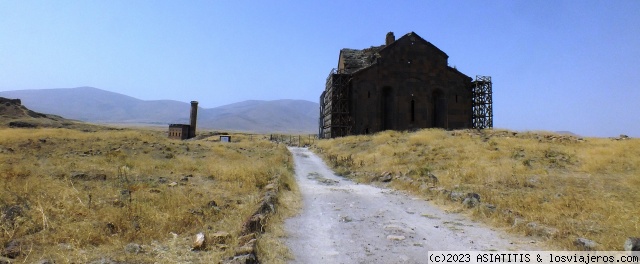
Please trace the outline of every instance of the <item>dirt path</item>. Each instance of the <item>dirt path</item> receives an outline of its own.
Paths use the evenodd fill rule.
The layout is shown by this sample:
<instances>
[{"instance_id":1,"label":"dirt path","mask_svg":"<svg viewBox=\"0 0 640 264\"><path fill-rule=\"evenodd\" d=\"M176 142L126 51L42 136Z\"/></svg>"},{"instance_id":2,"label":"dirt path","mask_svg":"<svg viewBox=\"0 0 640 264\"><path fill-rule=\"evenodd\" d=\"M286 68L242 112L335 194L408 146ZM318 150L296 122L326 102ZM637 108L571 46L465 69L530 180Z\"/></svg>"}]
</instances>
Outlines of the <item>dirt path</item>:
<instances>
[{"instance_id":1,"label":"dirt path","mask_svg":"<svg viewBox=\"0 0 640 264\"><path fill-rule=\"evenodd\" d=\"M335 175L317 155L304 148L289 148L294 157L296 176L303 198L303 208L301 214L286 221L285 225L289 235L286 243L290 247L296 258L292 263L426 263L425 256L427 250L534 250L539 249L530 239L518 240L503 233L495 231L481 224L465 219L462 215L446 213L423 200L399 192L356 183Z\"/></svg>"}]
</instances>

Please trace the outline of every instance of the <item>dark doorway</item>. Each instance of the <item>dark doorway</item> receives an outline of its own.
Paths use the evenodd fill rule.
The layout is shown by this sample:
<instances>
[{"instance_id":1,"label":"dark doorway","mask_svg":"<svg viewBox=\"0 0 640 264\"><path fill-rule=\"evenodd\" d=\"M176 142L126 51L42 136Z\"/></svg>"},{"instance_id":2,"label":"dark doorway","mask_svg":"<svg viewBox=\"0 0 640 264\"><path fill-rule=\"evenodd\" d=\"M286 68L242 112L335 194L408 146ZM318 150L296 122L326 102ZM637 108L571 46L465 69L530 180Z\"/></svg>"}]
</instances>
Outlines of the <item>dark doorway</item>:
<instances>
[{"instance_id":1,"label":"dark doorway","mask_svg":"<svg viewBox=\"0 0 640 264\"><path fill-rule=\"evenodd\" d=\"M393 103L394 99L391 87L383 87L382 96L382 130L386 130L393 129L394 114L393 107Z\"/></svg>"},{"instance_id":2,"label":"dark doorway","mask_svg":"<svg viewBox=\"0 0 640 264\"><path fill-rule=\"evenodd\" d=\"M411 119L410 117L410 122L413 123L415 122L415 100L411 100L410 109L410 113Z\"/></svg>"},{"instance_id":3,"label":"dark doorway","mask_svg":"<svg viewBox=\"0 0 640 264\"><path fill-rule=\"evenodd\" d=\"M433 92L433 105L434 109L432 118L433 122L433 127L442 128L446 128L447 114L447 103L446 98L440 89Z\"/></svg>"}]
</instances>

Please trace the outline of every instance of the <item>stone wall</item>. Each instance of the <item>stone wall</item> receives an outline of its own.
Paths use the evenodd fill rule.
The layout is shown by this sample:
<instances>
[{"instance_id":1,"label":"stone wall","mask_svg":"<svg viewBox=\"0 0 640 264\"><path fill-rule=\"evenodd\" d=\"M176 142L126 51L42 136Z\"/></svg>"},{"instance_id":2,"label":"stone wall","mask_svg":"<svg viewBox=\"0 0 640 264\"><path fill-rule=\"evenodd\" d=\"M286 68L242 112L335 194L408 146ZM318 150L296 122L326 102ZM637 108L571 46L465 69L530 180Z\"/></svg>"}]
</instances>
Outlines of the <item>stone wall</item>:
<instances>
[{"instance_id":1,"label":"stone wall","mask_svg":"<svg viewBox=\"0 0 640 264\"><path fill-rule=\"evenodd\" d=\"M0 98L0 104L4 104L8 106L11 105L16 105L20 106L21 104L21 99L12 99L1 97Z\"/></svg>"},{"instance_id":2,"label":"stone wall","mask_svg":"<svg viewBox=\"0 0 640 264\"><path fill-rule=\"evenodd\" d=\"M181 139L181 140L190 138L189 137L190 130L190 126L185 124L170 124L169 126L168 137L172 139Z\"/></svg>"},{"instance_id":3,"label":"stone wall","mask_svg":"<svg viewBox=\"0 0 640 264\"><path fill-rule=\"evenodd\" d=\"M470 88L472 79L447 65L448 56L431 44L418 38L409 36L401 38L387 47L379 51L379 57L376 64L354 73L350 85L351 100L350 111L352 118L352 134L359 134L372 133L389 129L396 130L409 130L421 128L439 127L449 129L468 128L472 126L471 120L472 96Z\"/></svg>"}]
</instances>

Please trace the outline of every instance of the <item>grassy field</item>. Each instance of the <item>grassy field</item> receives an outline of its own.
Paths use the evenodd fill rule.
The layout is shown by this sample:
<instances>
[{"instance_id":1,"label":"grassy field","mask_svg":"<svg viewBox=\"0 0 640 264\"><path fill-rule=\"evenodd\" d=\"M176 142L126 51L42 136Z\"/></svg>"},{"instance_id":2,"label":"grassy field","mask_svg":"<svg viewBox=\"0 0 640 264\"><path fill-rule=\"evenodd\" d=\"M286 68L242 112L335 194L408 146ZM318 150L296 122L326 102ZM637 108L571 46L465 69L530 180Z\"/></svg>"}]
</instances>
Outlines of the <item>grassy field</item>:
<instances>
[{"instance_id":1,"label":"grassy field","mask_svg":"<svg viewBox=\"0 0 640 264\"><path fill-rule=\"evenodd\" d=\"M13 245L19 250L14 257L17 263L31 263L43 259L53 260L57 263L125 262L130 263L217 263L222 259L232 256L242 225L255 210L267 184L275 182L286 197L293 197L288 192L295 189L290 155L284 146L272 143L261 136L242 135L232 136L233 143L220 143L216 137L184 141L167 139L165 132L148 130L112 129L91 131L46 128L42 129L0 129L0 253ZM268 245L281 254L265 256L269 262L282 262L288 251L278 241L278 234L267 234L265 240L259 239L258 248ZM202 231L209 237L217 237L218 241L211 243L206 251L191 251L194 235ZM266 226L267 230L277 229L277 222L283 219L279 212Z\"/></svg>"},{"instance_id":2,"label":"grassy field","mask_svg":"<svg viewBox=\"0 0 640 264\"><path fill-rule=\"evenodd\" d=\"M313 147L340 173L361 182L379 182L380 175L391 174L393 178L388 186L425 196L454 211L468 212L477 218L518 233L545 238L554 249L580 249L574 241L580 237L589 239L598 243L597 250L622 250L622 245L628 236L640 236L640 215L637 203L640 199L640 140L636 139L580 138L542 132L515 133L510 131L496 130L477 131L473 130L451 131L429 129L411 133L390 131L367 136L356 136L318 141ZM478 193L482 204L470 209L450 200L453 196L468 193Z\"/></svg>"}]
</instances>

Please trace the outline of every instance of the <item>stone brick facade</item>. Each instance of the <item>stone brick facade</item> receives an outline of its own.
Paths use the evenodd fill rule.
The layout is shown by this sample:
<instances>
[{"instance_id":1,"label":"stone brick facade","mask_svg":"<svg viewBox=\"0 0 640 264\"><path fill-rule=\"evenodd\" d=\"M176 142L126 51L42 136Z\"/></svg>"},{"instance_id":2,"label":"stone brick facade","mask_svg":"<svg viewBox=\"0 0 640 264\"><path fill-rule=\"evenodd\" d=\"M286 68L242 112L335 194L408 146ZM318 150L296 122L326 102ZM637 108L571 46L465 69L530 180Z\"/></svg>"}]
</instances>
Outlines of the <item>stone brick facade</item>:
<instances>
[{"instance_id":1,"label":"stone brick facade","mask_svg":"<svg viewBox=\"0 0 640 264\"><path fill-rule=\"evenodd\" d=\"M185 139L189 139L190 127L190 125L182 124L170 124L169 126L168 137L172 139L179 139L183 140Z\"/></svg>"},{"instance_id":2,"label":"stone brick facade","mask_svg":"<svg viewBox=\"0 0 640 264\"><path fill-rule=\"evenodd\" d=\"M327 86L321 97L320 137L329 138L354 134L365 134L388 130L409 130L435 127L449 129L472 128L472 79L454 68L448 66L448 55L412 31L396 40L391 31L386 37L384 45L361 50L341 49L337 69L328 76ZM343 96L337 95L341 89Z\"/></svg>"}]
</instances>

